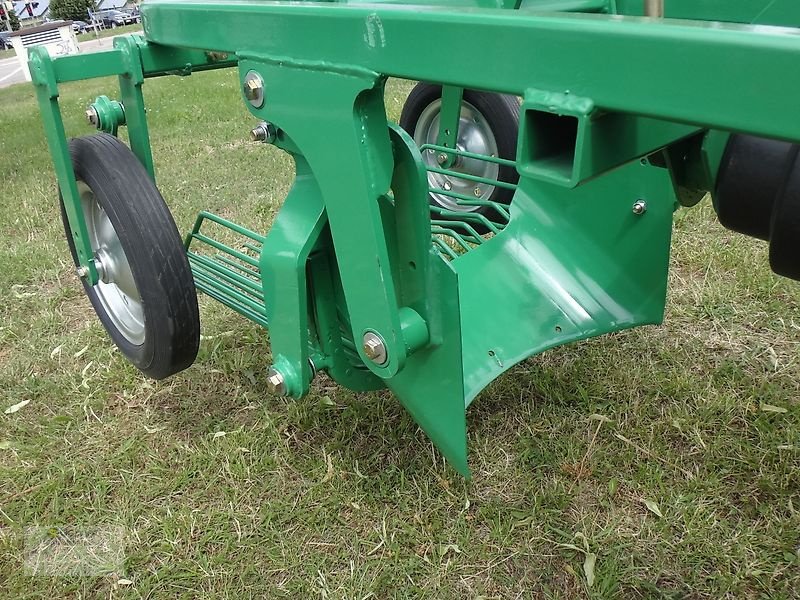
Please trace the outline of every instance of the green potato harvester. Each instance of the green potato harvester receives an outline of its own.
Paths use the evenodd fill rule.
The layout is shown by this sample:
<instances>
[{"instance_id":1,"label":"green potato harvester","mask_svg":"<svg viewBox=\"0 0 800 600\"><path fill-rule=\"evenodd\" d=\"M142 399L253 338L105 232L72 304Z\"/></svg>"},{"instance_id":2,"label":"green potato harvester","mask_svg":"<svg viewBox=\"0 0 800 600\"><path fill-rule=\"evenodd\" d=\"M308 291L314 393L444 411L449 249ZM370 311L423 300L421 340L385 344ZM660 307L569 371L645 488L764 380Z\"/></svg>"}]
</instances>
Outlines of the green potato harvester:
<instances>
[{"instance_id":1,"label":"green potato harvester","mask_svg":"<svg viewBox=\"0 0 800 600\"><path fill-rule=\"evenodd\" d=\"M663 320L673 212L694 205L710 192L722 226L768 241L770 267L780 275L800 280L800 118L800 4L794 0L470 0L371 1L149 0L141 6L144 34L116 37L110 51L51 58L44 48L31 49L30 68L56 174L65 229L78 274L101 321L122 353L148 377L165 378L193 364L199 346L198 290L269 330L271 362L264 379L269 392L301 399L320 371L355 392L389 388L455 469L468 478L466 409L485 386L518 362L555 346ZM276 146L294 159L295 181L268 231L255 231L205 211L183 239L156 185L143 92L146 79L222 68L238 70L242 104L253 116L252 143ZM67 141L59 105L60 83L115 75L119 80L119 98L98 97L85 116L98 133ZM387 120L383 89L389 76L419 82L407 98L399 125ZM126 126L128 145L115 137Z\"/></svg>"}]
</instances>

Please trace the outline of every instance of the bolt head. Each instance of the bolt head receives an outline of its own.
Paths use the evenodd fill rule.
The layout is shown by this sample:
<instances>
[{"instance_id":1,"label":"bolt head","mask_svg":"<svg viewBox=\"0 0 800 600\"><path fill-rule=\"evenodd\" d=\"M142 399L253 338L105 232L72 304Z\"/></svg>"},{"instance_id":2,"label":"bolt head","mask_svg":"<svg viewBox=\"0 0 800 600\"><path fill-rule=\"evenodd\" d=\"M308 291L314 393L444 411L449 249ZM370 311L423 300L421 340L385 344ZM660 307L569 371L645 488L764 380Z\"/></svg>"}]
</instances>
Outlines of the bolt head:
<instances>
[{"instance_id":1,"label":"bolt head","mask_svg":"<svg viewBox=\"0 0 800 600\"><path fill-rule=\"evenodd\" d=\"M445 181L442 187L443 187L444 190L449 191L452 189L452 185L450 181Z\"/></svg>"},{"instance_id":2,"label":"bolt head","mask_svg":"<svg viewBox=\"0 0 800 600\"><path fill-rule=\"evenodd\" d=\"M242 85L243 95L253 107L260 108L264 102L264 83L260 74L255 71L249 71L246 75Z\"/></svg>"},{"instance_id":3,"label":"bolt head","mask_svg":"<svg viewBox=\"0 0 800 600\"><path fill-rule=\"evenodd\" d=\"M482 193L482 191L480 187L475 187L474 190L474 194L476 197L480 197Z\"/></svg>"},{"instance_id":4,"label":"bolt head","mask_svg":"<svg viewBox=\"0 0 800 600\"><path fill-rule=\"evenodd\" d=\"M647 209L647 203L643 200L638 200L633 204L632 211L635 215L640 215L645 213Z\"/></svg>"},{"instance_id":5,"label":"bolt head","mask_svg":"<svg viewBox=\"0 0 800 600\"><path fill-rule=\"evenodd\" d=\"M447 162L448 157L446 153L440 153L437 157L437 162L441 165L442 165Z\"/></svg>"},{"instance_id":6,"label":"bolt head","mask_svg":"<svg viewBox=\"0 0 800 600\"><path fill-rule=\"evenodd\" d=\"M271 367L268 372L267 377L267 387L269 392L281 396L286 396L286 388L284 376L279 371L273 367Z\"/></svg>"},{"instance_id":7,"label":"bolt head","mask_svg":"<svg viewBox=\"0 0 800 600\"><path fill-rule=\"evenodd\" d=\"M387 361L387 356L385 344L381 338L376 334L368 331L363 338L363 350L365 355L373 362L379 365L384 365Z\"/></svg>"},{"instance_id":8,"label":"bolt head","mask_svg":"<svg viewBox=\"0 0 800 600\"><path fill-rule=\"evenodd\" d=\"M250 79L245 82L244 87L244 91L245 97L249 100L256 100L258 93L261 88L261 84L255 79Z\"/></svg>"},{"instance_id":9,"label":"bolt head","mask_svg":"<svg viewBox=\"0 0 800 600\"><path fill-rule=\"evenodd\" d=\"M84 279L89 276L90 273L88 267L84 266L80 266L76 269L76 273L79 278Z\"/></svg>"}]
</instances>

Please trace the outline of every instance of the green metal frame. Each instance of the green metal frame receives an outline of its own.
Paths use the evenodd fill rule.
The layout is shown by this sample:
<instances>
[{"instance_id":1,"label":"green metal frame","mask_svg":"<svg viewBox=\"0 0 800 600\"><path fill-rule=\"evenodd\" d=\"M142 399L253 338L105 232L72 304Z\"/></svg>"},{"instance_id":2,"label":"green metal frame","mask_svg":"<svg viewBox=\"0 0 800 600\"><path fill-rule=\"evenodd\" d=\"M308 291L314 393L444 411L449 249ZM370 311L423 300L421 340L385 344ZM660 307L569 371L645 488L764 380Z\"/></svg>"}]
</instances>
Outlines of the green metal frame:
<instances>
[{"instance_id":1,"label":"green metal frame","mask_svg":"<svg viewBox=\"0 0 800 600\"><path fill-rule=\"evenodd\" d=\"M519 361L553 346L663 320L672 214L679 202L690 206L712 186L728 131L800 142L800 123L794 118L800 93L800 81L791 75L800 57L798 30L640 18L642 3L631 0L525 0L510 2L431 0L413 10L401 3L172 0L149 0L142 8L145 35L116 38L113 51L51 59L43 48L31 51L30 67L61 192L79 260L93 285L97 280L58 103L59 83L116 74L124 113L109 99L96 104L107 132L126 125L132 150L155 178L142 91L145 78L236 66L243 84L249 72L263 80L263 102L257 107L243 98L249 112L275 130L274 143L294 158L297 178L268 234L255 232L204 212L185 241L198 289L269 329L273 360L290 396L302 397L320 368L351 390L390 388L455 468L468 477L465 408L489 382ZM390 76L443 84L442 126L437 144L423 148L448 155L438 171L452 174L461 97L465 88L514 94L523 98L517 160L477 157L517 167L520 177L510 207L493 205L499 219L429 210L426 168L412 139L386 119L383 83ZM666 0L666 16L800 26L800 8L779 0ZM360 341L368 332L383 341L387 360L373 362ZM203 232L221 226L243 237L243 252ZM443 51L434 58L422 40L434 40ZM465 204L485 201L455 196Z\"/></svg>"}]
</instances>

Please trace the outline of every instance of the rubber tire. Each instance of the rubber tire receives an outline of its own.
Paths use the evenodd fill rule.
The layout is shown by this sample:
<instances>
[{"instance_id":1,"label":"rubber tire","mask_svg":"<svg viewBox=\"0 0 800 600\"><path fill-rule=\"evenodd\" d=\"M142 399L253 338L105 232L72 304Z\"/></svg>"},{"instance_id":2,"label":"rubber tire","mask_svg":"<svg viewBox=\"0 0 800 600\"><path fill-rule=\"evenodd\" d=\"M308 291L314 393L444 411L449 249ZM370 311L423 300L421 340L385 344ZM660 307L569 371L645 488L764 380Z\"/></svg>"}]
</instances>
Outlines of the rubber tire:
<instances>
[{"instance_id":1,"label":"rubber tire","mask_svg":"<svg viewBox=\"0 0 800 600\"><path fill-rule=\"evenodd\" d=\"M800 280L800 251L797 246L800 238L800 146L794 145L790 153L791 159L787 170L788 175L775 201L772 217L769 252L769 258L771 269L779 275L796 280Z\"/></svg>"},{"instance_id":2,"label":"rubber tire","mask_svg":"<svg viewBox=\"0 0 800 600\"><path fill-rule=\"evenodd\" d=\"M731 230L767 241L771 234L775 201L785 183L795 159L796 151L791 143L739 134L732 134L727 144L721 160L713 195L714 207L721 224Z\"/></svg>"},{"instance_id":3,"label":"rubber tire","mask_svg":"<svg viewBox=\"0 0 800 600\"><path fill-rule=\"evenodd\" d=\"M485 119L495 137L499 157L509 160L516 160L520 106L517 98L513 96L465 89L462 98L477 109ZM420 82L412 90L403 107L399 125L413 138L416 125L423 111L432 103L441 98L442 86L428 83ZM498 176L500 181L516 184L519 178L518 173L514 167L500 166ZM514 191L497 187L489 199L500 204L510 204ZM482 214L491 220L496 220L497 216L491 207L480 207L476 212ZM432 196L429 196L431 205L440 206Z\"/></svg>"},{"instance_id":4,"label":"rubber tire","mask_svg":"<svg viewBox=\"0 0 800 600\"><path fill-rule=\"evenodd\" d=\"M162 379L189 367L195 360L199 346L200 324L196 290L182 241L170 212L157 188L138 159L126 145L111 135L102 133L70 140L69 148L76 179L85 183L92 191L96 200L105 211L116 233L129 264L134 281L142 301L145 336L141 345L133 345L116 327L104 309L94 287L84 283L84 289L108 334L125 357L149 378ZM76 264L78 260L59 189L61 211L70 251Z\"/></svg>"}]
</instances>

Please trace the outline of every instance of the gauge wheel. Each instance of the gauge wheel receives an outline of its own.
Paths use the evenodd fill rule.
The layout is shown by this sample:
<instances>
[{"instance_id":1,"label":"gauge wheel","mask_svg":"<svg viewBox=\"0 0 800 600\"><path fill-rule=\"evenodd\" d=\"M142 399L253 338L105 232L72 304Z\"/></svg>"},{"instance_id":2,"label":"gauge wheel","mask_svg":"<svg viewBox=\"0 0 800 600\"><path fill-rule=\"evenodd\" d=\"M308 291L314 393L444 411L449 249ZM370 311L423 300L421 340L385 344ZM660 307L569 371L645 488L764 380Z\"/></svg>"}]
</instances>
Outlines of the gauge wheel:
<instances>
[{"instance_id":1,"label":"gauge wheel","mask_svg":"<svg viewBox=\"0 0 800 600\"><path fill-rule=\"evenodd\" d=\"M515 161L517 143L520 107L517 97L464 89L456 145L458 150ZM511 202L513 190L434 172L428 170L428 186L441 192L431 191L429 198L431 206L461 214L478 213L495 222L499 216L491 206L470 205L442 192L454 192L476 200L487 200L506 205ZM437 144L440 122L442 86L419 82L409 95L402 110L400 124L420 147L426 144ZM515 168L477 159L459 157L449 170L516 185L519 177ZM426 167L439 168L437 151L429 149L421 154ZM445 217L434 211L433 218L459 221L459 217Z\"/></svg>"},{"instance_id":2,"label":"gauge wheel","mask_svg":"<svg viewBox=\"0 0 800 600\"><path fill-rule=\"evenodd\" d=\"M84 289L106 331L125 357L148 377L161 379L183 370L193 363L199 347L200 325L196 292L191 271L178 230L163 198L138 159L126 145L111 135L102 133L71 140L69 146L81 207L100 281L93 286L83 279ZM76 265L78 260L62 197L59 192L62 217L71 254Z\"/></svg>"}]
</instances>

